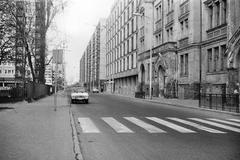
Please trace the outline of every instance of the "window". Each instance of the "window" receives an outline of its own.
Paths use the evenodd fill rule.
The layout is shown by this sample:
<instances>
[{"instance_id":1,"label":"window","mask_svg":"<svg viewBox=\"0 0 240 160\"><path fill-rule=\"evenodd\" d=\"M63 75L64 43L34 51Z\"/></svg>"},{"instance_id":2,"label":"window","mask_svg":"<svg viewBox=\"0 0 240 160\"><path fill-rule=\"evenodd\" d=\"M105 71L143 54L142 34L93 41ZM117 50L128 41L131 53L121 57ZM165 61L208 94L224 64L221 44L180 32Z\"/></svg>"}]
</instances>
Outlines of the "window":
<instances>
[{"instance_id":1,"label":"window","mask_svg":"<svg viewBox=\"0 0 240 160\"><path fill-rule=\"evenodd\" d=\"M185 54L185 75L188 75L188 54Z\"/></svg>"},{"instance_id":2,"label":"window","mask_svg":"<svg viewBox=\"0 0 240 160\"><path fill-rule=\"evenodd\" d=\"M167 38L169 42L169 28L167 31Z\"/></svg>"},{"instance_id":3,"label":"window","mask_svg":"<svg viewBox=\"0 0 240 160\"><path fill-rule=\"evenodd\" d=\"M150 63L148 63L148 80L150 77Z\"/></svg>"},{"instance_id":4,"label":"window","mask_svg":"<svg viewBox=\"0 0 240 160\"><path fill-rule=\"evenodd\" d=\"M228 0L222 0L221 2L219 1L215 1L211 0L213 1L207 1L205 4L208 9L206 10L208 10L208 14L209 28L210 29L214 27L221 26L219 25L224 24L226 23L227 13L227 5L226 1Z\"/></svg>"},{"instance_id":5,"label":"window","mask_svg":"<svg viewBox=\"0 0 240 160\"><path fill-rule=\"evenodd\" d=\"M227 64L227 54L225 54L226 49L226 45L223 45L219 47L214 47L213 49L211 48L207 50L208 56L208 66L207 71L210 72L217 72L226 70Z\"/></svg>"},{"instance_id":6,"label":"window","mask_svg":"<svg viewBox=\"0 0 240 160\"><path fill-rule=\"evenodd\" d=\"M184 21L180 22L182 33L184 30L184 26L183 22Z\"/></svg>"},{"instance_id":7,"label":"window","mask_svg":"<svg viewBox=\"0 0 240 160\"><path fill-rule=\"evenodd\" d=\"M216 2L215 5L215 11L216 9L215 15L215 19L216 25L214 26L219 26L220 24L220 6L219 2Z\"/></svg>"},{"instance_id":8,"label":"window","mask_svg":"<svg viewBox=\"0 0 240 160\"><path fill-rule=\"evenodd\" d=\"M129 67L129 55L127 58L127 68L126 68L128 71Z\"/></svg>"},{"instance_id":9,"label":"window","mask_svg":"<svg viewBox=\"0 0 240 160\"><path fill-rule=\"evenodd\" d=\"M131 56L131 68L135 67L133 65L134 62L133 57L133 53Z\"/></svg>"},{"instance_id":10,"label":"window","mask_svg":"<svg viewBox=\"0 0 240 160\"><path fill-rule=\"evenodd\" d=\"M227 5L226 0L222 0L222 10L223 8L222 15L222 24L226 23L226 19L227 15L226 17L227 11Z\"/></svg>"},{"instance_id":11,"label":"window","mask_svg":"<svg viewBox=\"0 0 240 160\"><path fill-rule=\"evenodd\" d=\"M161 34L157 34L159 35L156 35L156 45L160 45L161 43Z\"/></svg>"},{"instance_id":12,"label":"window","mask_svg":"<svg viewBox=\"0 0 240 160\"><path fill-rule=\"evenodd\" d=\"M213 7L211 5L209 8L209 27L210 29L213 28Z\"/></svg>"},{"instance_id":13,"label":"window","mask_svg":"<svg viewBox=\"0 0 240 160\"><path fill-rule=\"evenodd\" d=\"M207 51L208 55L208 72L211 72L212 70L212 49L208 49Z\"/></svg>"},{"instance_id":14,"label":"window","mask_svg":"<svg viewBox=\"0 0 240 160\"><path fill-rule=\"evenodd\" d=\"M218 71L218 66L219 62L218 64L219 60L219 49L220 48L216 47L214 49L214 66L213 71Z\"/></svg>"},{"instance_id":15,"label":"window","mask_svg":"<svg viewBox=\"0 0 240 160\"><path fill-rule=\"evenodd\" d=\"M131 40L131 49L133 52L134 48L134 37L132 35Z\"/></svg>"},{"instance_id":16,"label":"window","mask_svg":"<svg viewBox=\"0 0 240 160\"><path fill-rule=\"evenodd\" d=\"M188 19L185 20L185 26L187 30L188 28Z\"/></svg>"},{"instance_id":17,"label":"window","mask_svg":"<svg viewBox=\"0 0 240 160\"><path fill-rule=\"evenodd\" d=\"M221 48L221 66L220 70L226 70L227 66L227 54L225 53L226 51L226 45L222 45Z\"/></svg>"},{"instance_id":18,"label":"window","mask_svg":"<svg viewBox=\"0 0 240 160\"><path fill-rule=\"evenodd\" d=\"M188 61L189 58L188 53L186 54L180 55L180 68L181 66L180 71L180 75L183 76L188 76L189 72L189 64L188 66L189 59Z\"/></svg>"},{"instance_id":19,"label":"window","mask_svg":"<svg viewBox=\"0 0 240 160\"><path fill-rule=\"evenodd\" d=\"M156 16L157 20L159 20L161 19L161 13L162 15L161 10L161 5L160 5L156 7L156 14L157 18Z\"/></svg>"}]
</instances>

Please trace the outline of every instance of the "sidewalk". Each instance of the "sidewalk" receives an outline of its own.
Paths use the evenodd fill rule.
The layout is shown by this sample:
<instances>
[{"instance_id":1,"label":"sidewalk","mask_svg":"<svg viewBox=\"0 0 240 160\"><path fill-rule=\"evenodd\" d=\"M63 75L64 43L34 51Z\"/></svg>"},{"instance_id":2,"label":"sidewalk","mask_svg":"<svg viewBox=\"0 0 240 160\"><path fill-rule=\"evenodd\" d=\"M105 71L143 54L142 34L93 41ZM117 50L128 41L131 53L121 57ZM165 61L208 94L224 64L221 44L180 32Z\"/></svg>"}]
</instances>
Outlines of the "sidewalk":
<instances>
[{"instance_id":1,"label":"sidewalk","mask_svg":"<svg viewBox=\"0 0 240 160\"><path fill-rule=\"evenodd\" d=\"M74 140L74 135L73 131L75 127L71 119L71 111L68 102L67 97L63 96L63 92L58 92L57 97L57 111L54 111L54 95L48 96L44 98L38 100L31 103L24 102L20 102L12 104L0 104L0 108L15 108L6 110L0 109L0 153L0 159L7 160L74 160L76 155L76 149L73 142Z\"/></svg>"},{"instance_id":2,"label":"sidewalk","mask_svg":"<svg viewBox=\"0 0 240 160\"><path fill-rule=\"evenodd\" d=\"M240 116L240 113L236 113L227 111L218 110L205 108L202 107L201 109L199 106L199 100L195 100L177 99L169 99L158 97L152 97L152 99L149 98L151 97L145 97L145 99L137 98L138 100L145 101L153 103L156 103L168 105L182 107L186 107L195 109L211 111L212 112L217 112L229 114L236 115ZM128 98L131 98L136 99L135 96L136 95L129 94L125 94L115 93L110 95L120 96ZM102 92L105 94L110 94L107 92Z\"/></svg>"}]
</instances>

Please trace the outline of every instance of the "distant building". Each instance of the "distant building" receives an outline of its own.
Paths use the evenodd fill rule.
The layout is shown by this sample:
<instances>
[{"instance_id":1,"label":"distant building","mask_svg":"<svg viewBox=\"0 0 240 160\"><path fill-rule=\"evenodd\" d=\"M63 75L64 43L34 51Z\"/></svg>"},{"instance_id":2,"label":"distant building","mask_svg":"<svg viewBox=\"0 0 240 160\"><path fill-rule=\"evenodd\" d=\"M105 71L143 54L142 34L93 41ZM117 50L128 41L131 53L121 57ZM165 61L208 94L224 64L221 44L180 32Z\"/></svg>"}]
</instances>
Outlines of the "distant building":
<instances>
[{"instance_id":1,"label":"distant building","mask_svg":"<svg viewBox=\"0 0 240 160\"><path fill-rule=\"evenodd\" d=\"M10 82L16 86L21 87L29 80L32 80L32 77L27 59L25 47L23 43L26 30L30 28L31 35L31 38L35 38L33 46L29 47L34 48L33 55L35 55L35 59L33 61L33 67L35 71L37 80L39 77L39 73L43 74L45 71L45 50L46 40L45 38L46 34L44 30L46 18L46 11L48 7L52 5L52 0L37 0L33 1L29 0L15 0L16 14L16 25L19 27L16 27L15 48L16 48L14 52L15 56L15 60L10 62L5 62L4 64L16 63L11 68L12 71L14 68L14 72L8 72L10 65L1 65L3 76L0 72L0 81L2 79L7 80L10 84ZM44 74L41 81L43 84L44 80ZM4 74L6 70L7 74Z\"/></svg>"},{"instance_id":2,"label":"distant building","mask_svg":"<svg viewBox=\"0 0 240 160\"><path fill-rule=\"evenodd\" d=\"M98 25L96 25L96 29L93 34L82 57L81 56L80 65L80 83L84 84L87 89L91 90L94 88L96 88L104 90L105 86L106 71L105 67L106 61L105 57L106 55L106 36L105 38L106 32L106 20L104 19L100 19Z\"/></svg>"},{"instance_id":3,"label":"distant building","mask_svg":"<svg viewBox=\"0 0 240 160\"><path fill-rule=\"evenodd\" d=\"M6 87L15 86L17 82L18 83L20 82L15 81L15 66L14 62L3 62L0 66L0 87Z\"/></svg>"},{"instance_id":4,"label":"distant building","mask_svg":"<svg viewBox=\"0 0 240 160\"><path fill-rule=\"evenodd\" d=\"M46 80L45 84L50 85L54 85L53 82L53 69L52 65L48 65L46 68L45 73L45 80Z\"/></svg>"}]
</instances>

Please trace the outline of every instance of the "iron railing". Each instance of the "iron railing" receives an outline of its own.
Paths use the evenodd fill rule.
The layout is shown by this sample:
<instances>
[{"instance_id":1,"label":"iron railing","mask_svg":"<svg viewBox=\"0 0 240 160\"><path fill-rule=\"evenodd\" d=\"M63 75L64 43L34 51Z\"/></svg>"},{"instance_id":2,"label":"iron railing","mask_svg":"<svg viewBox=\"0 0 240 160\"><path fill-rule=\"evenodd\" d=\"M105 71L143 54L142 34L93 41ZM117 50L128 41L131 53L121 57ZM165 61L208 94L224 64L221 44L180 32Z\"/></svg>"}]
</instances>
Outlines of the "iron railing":
<instances>
[{"instance_id":1,"label":"iron railing","mask_svg":"<svg viewBox=\"0 0 240 160\"><path fill-rule=\"evenodd\" d=\"M51 87L53 86L37 83L33 84L32 82L28 82L25 87L26 88L20 87L14 87L10 89L6 90L0 90L0 103L5 103L21 101L26 100L28 101L34 99L38 99L44 97L53 93L54 93L54 87Z\"/></svg>"},{"instance_id":2,"label":"iron railing","mask_svg":"<svg viewBox=\"0 0 240 160\"><path fill-rule=\"evenodd\" d=\"M198 106L211 109L213 109L227 111L239 113L239 94L200 94L200 105Z\"/></svg>"}]
</instances>

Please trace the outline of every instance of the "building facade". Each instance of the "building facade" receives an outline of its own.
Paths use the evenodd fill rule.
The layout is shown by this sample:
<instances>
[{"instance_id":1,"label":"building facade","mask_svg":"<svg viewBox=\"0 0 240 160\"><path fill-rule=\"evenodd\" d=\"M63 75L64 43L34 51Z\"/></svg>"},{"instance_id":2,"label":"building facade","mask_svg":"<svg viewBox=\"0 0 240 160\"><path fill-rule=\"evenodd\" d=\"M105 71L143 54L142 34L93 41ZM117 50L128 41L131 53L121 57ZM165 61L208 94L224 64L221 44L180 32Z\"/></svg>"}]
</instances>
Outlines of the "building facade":
<instances>
[{"instance_id":1,"label":"building facade","mask_svg":"<svg viewBox=\"0 0 240 160\"><path fill-rule=\"evenodd\" d=\"M98 24L96 25L96 29L94 32L80 61L80 83L85 85L84 86L89 90L93 90L91 89L96 88L103 90L104 90L105 86L106 68L105 70L106 58L105 60L106 52L106 19L100 19Z\"/></svg>"},{"instance_id":2,"label":"building facade","mask_svg":"<svg viewBox=\"0 0 240 160\"><path fill-rule=\"evenodd\" d=\"M39 79L39 73L43 74L42 76L42 80L37 82L45 83L44 77L45 78L44 74L45 70L45 56L46 38L45 40L46 33L44 30L46 18L46 9L52 5L52 0L33 0L35 1L27 0L16 0L12 7L14 7L16 14L14 14L14 18L16 22L15 45L15 49L13 52L15 59L12 61L4 62L7 64L16 63L11 68L11 70L14 69L14 72L9 73L9 65L5 65L1 66L3 73L7 70L7 74L1 76L1 78L8 79L9 84L11 80L11 83L15 85L20 85L17 87L23 87L25 82L29 80L33 80L30 69L27 59L26 53L26 49L23 41L29 41L29 49L35 57L32 60L34 70L36 74L36 79ZM41 72L40 70L41 67ZM3 81L2 84L3 86Z\"/></svg>"},{"instance_id":3,"label":"building facade","mask_svg":"<svg viewBox=\"0 0 240 160\"><path fill-rule=\"evenodd\" d=\"M240 17L240 1L236 0L116 0L113 5L106 23L106 73L107 85L106 90L112 93L134 94L136 92L143 91L149 96L151 90L152 96L159 97L187 99L197 99L200 93L225 94L232 94L235 87L239 86L240 76ZM91 63L89 62L91 47L88 47L85 53L85 60L86 64L85 69L91 73ZM91 79L91 76L84 77Z\"/></svg>"},{"instance_id":4,"label":"building facade","mask_svg":"<svg viewBox=\"0 0 240 160\"><path fill-rule=\"evenodd\" d=\"M146 0L140 2L138 12L142 16L138 23L139 28L138 51L138 69L139 75L138 82L141 86L141 89L149 94L150 58L152 63L152 96L177 97L183 99L193 99L198 98L199 93L203 92L219 94L232 93L232 88L239 80L239 41L239 20L236 16L239 11L239 1L217 0L201 0L197 1L193 0ZM227 65L232 54L232 65Z\"/></svg>"},{"instance_id":5,"label":"building facade","mask_svg":"<svg viewBox=\"0 0 240 160\"><path fill-rule=\"evenodd\" d=\"M136 10L137 5L139 0L116 0L111 9L110 15L107 20L106 43L106 47L107 51L106 56L106 73L107 73L106 77L108 81L107 84L107 91L112 93L116 92L126 94L134 94L136 90L137 80L138 82L137 58L137 44L138 34L137 21L138 17L134 17L133 14Z\"/></svg>"}]
</instances>

